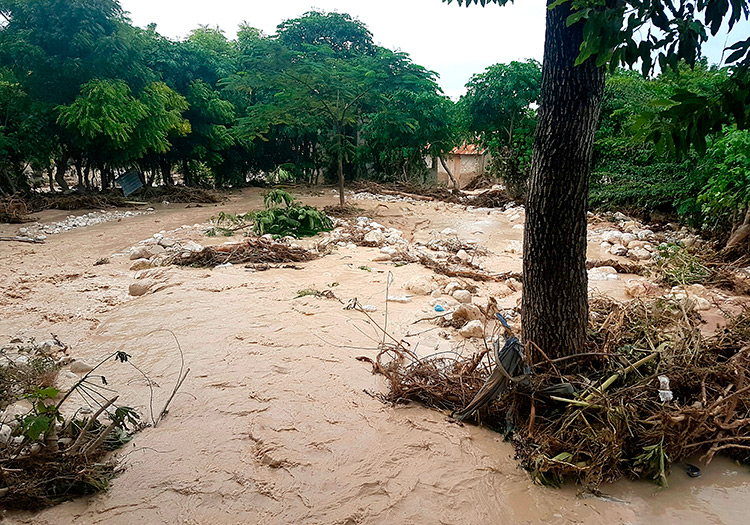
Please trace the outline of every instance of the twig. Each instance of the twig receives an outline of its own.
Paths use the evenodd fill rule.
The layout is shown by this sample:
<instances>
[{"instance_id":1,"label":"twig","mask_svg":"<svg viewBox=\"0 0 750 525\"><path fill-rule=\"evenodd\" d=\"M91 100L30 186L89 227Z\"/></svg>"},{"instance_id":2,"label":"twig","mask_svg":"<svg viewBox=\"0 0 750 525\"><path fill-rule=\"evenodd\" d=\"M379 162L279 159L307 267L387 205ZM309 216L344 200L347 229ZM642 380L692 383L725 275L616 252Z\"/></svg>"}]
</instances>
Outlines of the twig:
<instances>
[{"instance_id":1,"label":"twig","mask_svg":"<svg viewBox=\"0 0 750 525\"><path fill-rule=\"evenodd\" d=\"M86 434L92 425L103 412L117 400L119 396L115 396L99 409L87 422L85 426L84 426L75 442L72 444L66 452L66 454L70 455L76 452L80 447L83 443Z\"/></svg>"}]
</instances>

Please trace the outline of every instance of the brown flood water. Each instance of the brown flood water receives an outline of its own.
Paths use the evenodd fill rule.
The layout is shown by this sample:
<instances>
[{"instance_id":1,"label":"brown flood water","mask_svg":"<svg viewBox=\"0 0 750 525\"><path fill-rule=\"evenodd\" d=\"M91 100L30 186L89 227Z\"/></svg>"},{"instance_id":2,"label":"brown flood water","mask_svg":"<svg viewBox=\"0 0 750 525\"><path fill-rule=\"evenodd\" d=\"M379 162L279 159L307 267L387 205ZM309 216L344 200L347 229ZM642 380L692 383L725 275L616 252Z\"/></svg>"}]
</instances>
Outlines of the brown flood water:
<instances>
[{"instance_id":1,"label":"brown flood water","mask_svg":"<svg viewBox=\"0 0 750 525\"><path fill-rule=\"evenodd\" d=\"M488 429L452 424L445 414L414 405L391 408L366 393L384 391L384 382L355 356L374 356L377 334L361 314L344 310L338 301L308 297L295 299L298 289L330 287L345 302L354 297L379 307L373 318L382 322L387 271L394 272L393 294L399 294L407 279L430 272L417 265L398 267L372 261L377 249L343 248L303 268L252 272L240 266L214 270L164 268L159 278L171 286L143 297L129 298L127 291L135 276L126 257L111 257L156 232L204 222L219 211L244 212L262 205L258 191L246 191L220 207L159 206L156 213L51 236L43 246L0 242L0 343L19 336L46 339L52 332L71 346L71 355L91 362L115 350L123 350L158 383L154 410L159 410L171 391L180 363L171 334L154 330L169 328L177 334L191 374L171 405L169 416L156 428L145 429L119 454L126 468L105 494L66 503L36 514L0 514L9 523L57 524L80 523L282 524L287 523L335 524L634 523L747 523L750 506L750 471L719 458L693 480L676 465L667 490L645 482L621 482L603 488L610 499L578 497L577 488L549 489L534 485L513 459L513 447ZM475 239L494 253L484 263L493 270L519 270L521 256L502 252L509 242L523 237L500 211L469 211L443 204L354 202L385 226L400 228L409 239L426 240L448 226L457 230L462 239ZM422 356L450 346L428 322L412 323L428 314L430 297L416 297L408 304L389 303L389 330L417 345ZM109 364L104 373L126 403L148 418L148 387L128 365ZM594 283L602 292L624 300L625 277L619 280ZM314 206L335 203L335 194L302 197ZM44 212L39 218L46 222L63 219L66 213ZM0 235L14 232L17 228L0 224ZM100 257L110 257L112 264L92 266ZM202 244L226 241L192 236ZM510 306L519 298L517 293L502 301ZM483 286L480 295L492 293L492 286ZM598 245L591 246L591 257L598 257Z\"/></svg>"}]
</instances>

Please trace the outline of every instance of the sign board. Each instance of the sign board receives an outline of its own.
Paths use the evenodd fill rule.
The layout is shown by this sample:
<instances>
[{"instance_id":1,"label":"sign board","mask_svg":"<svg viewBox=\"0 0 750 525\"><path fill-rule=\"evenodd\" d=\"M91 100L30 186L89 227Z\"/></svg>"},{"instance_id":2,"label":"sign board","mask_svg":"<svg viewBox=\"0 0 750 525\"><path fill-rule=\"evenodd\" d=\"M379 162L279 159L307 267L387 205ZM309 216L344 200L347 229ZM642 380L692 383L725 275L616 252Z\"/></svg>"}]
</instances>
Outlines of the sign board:
<instances>
[{"instance_id":1,"label":"sign board","mask_svg":"<svg viewBox=\"0 0 750 525\"><path fill-rule=\"evenodd\" d=\"M143 187L143 184L137 170L131 169L117 179L116 178L116 182L122 187L125 198L142 187Z\"/></svg>"}]
</instances>

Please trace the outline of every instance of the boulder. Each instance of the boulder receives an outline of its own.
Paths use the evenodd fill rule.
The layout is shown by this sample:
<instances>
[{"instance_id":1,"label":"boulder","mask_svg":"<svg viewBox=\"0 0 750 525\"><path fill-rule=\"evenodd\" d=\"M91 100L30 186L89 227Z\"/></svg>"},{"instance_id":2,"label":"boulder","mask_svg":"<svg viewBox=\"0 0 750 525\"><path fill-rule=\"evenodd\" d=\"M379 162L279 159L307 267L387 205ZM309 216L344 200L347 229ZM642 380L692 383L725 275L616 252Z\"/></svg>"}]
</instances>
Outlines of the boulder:
<instances>
[{"instance_id":1,"label":"boulder","mask_svg":"<svg viewBox=\"0 0 750 525\"><path fill-rule=\"evenodd\" d=\"M404 288L416 295L429 295L437 288L437 284L430 277L424 276L419 276L411 279L405 283Z\"/></svg>"},{"instance_id":2,"label":"boulder","mask_svg":"<svg viewBox=\"0 0 750 525\"><path fill-rule=\"evenodd\" d=\"M472 304L462 304L453 312L452 317L455 320L465 321L467 322L484 319L484 316L481 311L478 307Z\"/></svg>"},{"instance_id":3,"label":"boulder","mask_svg":"<svg viewBox=\"0 0 750 525\"><path fill-rule=\"evenodd\" d=\"M466 304L471 303L472 299L472 294L466 290L460 289L455 291L454 291L452 295L458 302Z\"/></svg>"},{"instance_id":4,"label":"boulder","mask_svg":"<svg viewBox=\"0 0 750 525\"><path fill-rule=\"evenodd\" d=\"M386 240L385 236L380 230L374 230L367 233L364 238L364 242L374 245L378 246L384 244Z\"/></svg>"},{"instance_id":5,"label":"boulder","mask_svg":"<svg viewBox=\"0 0 750 525\"><path fill-rule=\"evenodd\" d=\"M94 367L90 365L84 361L80 360L75 360L70 363L69 370L74 374L84 374L90 372Z\"/></svg>"},{"instance_id":6,"label":"boulder","mask_svg":"<svg viewBox=\"0 0 750 525\"><path fill-rule=\"evenodd\" d=\"M137 246L131 250L130 256L130 260L147 259L151 257L151 254L149 250L150 246Z\"/></svg>"},{"instance_id":7,"label":"boulder","mask_svg":"<svg viewBox=\"0 0 750 525\"><path fill-rule=\"evenodd\" d=\"M484 330L482 322L478 320L474 320L469 322L465 325L459 330L460 335L466 338L479 337L484 337Z\"/></svg>"},{"instance_id":8,"label":"boulder","mask_svg":"<svg viewBox=\"0 0 750 525\"><path fill-rule=\"evenodd\" d=\"M623 234L619 231L614 230L605 232L604 232L603 236L603 240L612 244L620 244Z\"/></svg>"},{"instance_id":9,"label":"boulder","mask_svg":"<svg viewBox=\"0 0 750 525\"><path fill-rule=\"evenodd\" d=\"M138 259L131 265L130 270L133 271L140 271L142 270L151 268L151 264L149 260L150 259Z\"/></svg>"},{"instance_id":10,"label":"boulder","mask_svg":"<svg viewBox=\"0 0 750 525\"><path fill-rule=\"evenodd\" d=\"M144 295L150 291L155 284L155 282L150 280L140 280L130 284L129 289L129 295L135 297L139 297Z\"/></svg>"}]
</instances>

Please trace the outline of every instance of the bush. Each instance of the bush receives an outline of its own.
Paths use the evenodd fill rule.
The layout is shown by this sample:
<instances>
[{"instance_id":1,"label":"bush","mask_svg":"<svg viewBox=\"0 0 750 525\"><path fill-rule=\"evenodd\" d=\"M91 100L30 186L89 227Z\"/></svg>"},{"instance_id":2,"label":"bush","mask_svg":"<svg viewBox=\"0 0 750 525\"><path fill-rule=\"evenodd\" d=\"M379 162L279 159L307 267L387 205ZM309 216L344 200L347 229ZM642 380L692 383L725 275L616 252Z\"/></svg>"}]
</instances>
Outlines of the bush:
<instances>
[{"instance_id":1,"label":"bush","mask_svg":"<svg viewBox=\"0 0 750 525\"><path fill-rule=\"evenodd\" d=\"M312 236L324 231L330 231L333 227L333 222L325 213L313 207L299 204L288 192L276 189L270 192L264 197L265 209L255 214L254 232L260 235L270 234L276 237L293 236L297 237Z\"/></svg>"}]
</instances>

